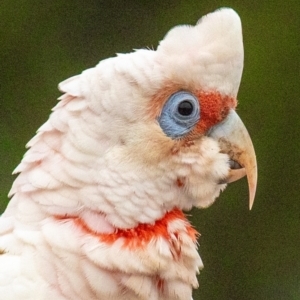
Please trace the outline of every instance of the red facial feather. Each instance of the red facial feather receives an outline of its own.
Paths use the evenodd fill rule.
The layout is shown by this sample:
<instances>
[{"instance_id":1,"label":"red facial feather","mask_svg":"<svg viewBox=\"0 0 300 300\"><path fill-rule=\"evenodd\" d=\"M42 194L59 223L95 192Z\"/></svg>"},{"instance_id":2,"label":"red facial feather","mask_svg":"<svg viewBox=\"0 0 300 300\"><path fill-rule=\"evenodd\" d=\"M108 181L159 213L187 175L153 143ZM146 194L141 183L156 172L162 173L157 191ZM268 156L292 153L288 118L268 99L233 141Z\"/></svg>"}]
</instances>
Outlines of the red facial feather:
<instances>
[{"instance_id":1,"label":"red facial feather","mask_svg":"<svg viewBox=\"0 0 300 300\"><path fill-rule=\"evenodd\" d=\"M196 95L200 103L200 120L193 131L192 130L193 134L197 133L198 134L203 134L210 128L225 119L228 114L230 110L235 108L237 104L237 100L232 97L222 95L217 92L210 92L196 91L195 95Z\"/></svg>"},{"instance_id":2,"label":"red facial feather","mask_svg":"<svg viewBox=\"0 0 300 300\"><path fill-rule=\"evenodd\" d=\"M176 183L179 188L183 187L184 185L184 178L177 178Z\"/></svg>"},{"instance_id":3,"label":"red facial feather","mask_svg":"<svg viewBox=\"0 0 300 300\"><path fill-rule=\"evenodd\" d=\"M195 95L198 99L200 104L200 120L193 130L184 138L185 142L190 141L199 136L204 134L213 126L225 119L228 114L230 110L235 108L237 104L237 100L234 98L226 95L222 95L216 91L205 91L177 84L167 83L161 90L157 92L150 102L150 106L148 111L148 115L153 119L155 119L160 115L162 108L171 95L178 91L183 90L189 91Z\"/></svg>"},{"instance_id":4,"label":"red facial feather","mask_svg":"<svg viewBox=\"0 0 300 300\"><path fill-rule=\"evenodd\" d=\"M157 288L162 294L164 290L164 287L165 283L163 279L162 279L158 276L156 276L156 282Z\"/></svg>"}]
</instances>

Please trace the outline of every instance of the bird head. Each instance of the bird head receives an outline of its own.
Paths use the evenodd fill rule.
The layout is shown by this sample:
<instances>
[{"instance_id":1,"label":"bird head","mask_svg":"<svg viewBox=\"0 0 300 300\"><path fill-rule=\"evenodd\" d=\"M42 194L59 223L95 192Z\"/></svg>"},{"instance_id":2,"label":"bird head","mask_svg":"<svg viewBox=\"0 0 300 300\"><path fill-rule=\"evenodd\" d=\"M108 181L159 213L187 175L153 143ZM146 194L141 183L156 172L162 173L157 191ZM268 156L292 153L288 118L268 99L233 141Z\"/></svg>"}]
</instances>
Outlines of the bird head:
<instances>
[{"instance_id":1,"label":"bird head","mask_svg":"<svg viewBox=\"0 0 300 300\"><path fill-rule=\"evenodd\" d=\"M119 228L132 228L141 223L152 223L174 209L188 210L194 207L206 207L212 204L228 183L247 175L250 189L250 208L253 203L256 185L256 160L251 140L245 127L235 111L243 66L243 48L241 23L237 14L232 9L221 9L204 17L194 26L179 26L172 29L160 43L156 50L144 49L103 60L94 68L88 70L61 83L59 87L64 94L48 120L40 129L36 137L28 144L30 148L16 172L21 172L11 193L44 191L45 197L38 200L49 214L62 215L84 214L88 211L102 214L110 225ZM60 196L54 201L49 195L56 191Z\"/></svg>"}]
</instances>

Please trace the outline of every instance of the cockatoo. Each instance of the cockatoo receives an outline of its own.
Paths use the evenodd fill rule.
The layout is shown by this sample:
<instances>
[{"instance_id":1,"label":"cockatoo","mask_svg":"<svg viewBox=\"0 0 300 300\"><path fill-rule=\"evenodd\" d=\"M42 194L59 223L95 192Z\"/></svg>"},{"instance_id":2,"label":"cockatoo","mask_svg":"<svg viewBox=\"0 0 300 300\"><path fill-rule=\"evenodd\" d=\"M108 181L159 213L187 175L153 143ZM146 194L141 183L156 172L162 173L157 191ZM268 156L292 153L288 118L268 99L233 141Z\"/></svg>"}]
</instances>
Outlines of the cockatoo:
<instances>
[{"instance_id":1,"label":"cockatoo","mask_svg":"<svg viewBox=\"0 0 300 300\"><path fill-rule=\"evenodd\" d=\"M59 87L63 94L46 123L40 127L36 135L27 145L29 149L14 173L19 173L10 192L11 199L0 220L0 300L46 299L157 300L191 300L193 288L198 288L196 275L203 265L197 250L197 232L190 224L183 212L195 207L203 208L211 205L227 183L247 175L250 193L250 208L253 202L256 186L257 171L255 154L249 134L235 111L243 64L243 44L240 18L232 9L224 8L204 16L195 26L178 26L169 31L156 50L145 49L103 60L98 65L62 82Z\"/></svg>"}]
</instances>

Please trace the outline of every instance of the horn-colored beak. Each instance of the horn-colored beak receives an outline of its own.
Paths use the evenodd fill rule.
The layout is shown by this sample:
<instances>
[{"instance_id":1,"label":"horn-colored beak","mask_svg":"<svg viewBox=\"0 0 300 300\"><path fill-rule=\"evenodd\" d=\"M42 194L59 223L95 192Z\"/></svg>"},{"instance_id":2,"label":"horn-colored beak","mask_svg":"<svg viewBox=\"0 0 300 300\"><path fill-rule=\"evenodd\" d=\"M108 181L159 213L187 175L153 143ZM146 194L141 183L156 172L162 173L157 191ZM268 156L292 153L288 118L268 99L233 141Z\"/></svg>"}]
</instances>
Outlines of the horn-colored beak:
<instances>
[{"instance_id":1,"label":"horn-colored beak","mask_svg":"<svg viewBox=\"0 0 300 300\"><path fill-rule=\"evenodd\" d=\"M214 126L210 131L208 135L218 141L222 152L227 153L229 156L233 165L237 163L242 167L240 168L231 168L228 177L224 180L228 183L238 180L246 175L247 175L249 190L249 208L252 208L255 196L257 183L257 165L255 151L251 139L247 130L240 118L234 110L232 109L224 121Z\"/></svg>"}]
</instances>

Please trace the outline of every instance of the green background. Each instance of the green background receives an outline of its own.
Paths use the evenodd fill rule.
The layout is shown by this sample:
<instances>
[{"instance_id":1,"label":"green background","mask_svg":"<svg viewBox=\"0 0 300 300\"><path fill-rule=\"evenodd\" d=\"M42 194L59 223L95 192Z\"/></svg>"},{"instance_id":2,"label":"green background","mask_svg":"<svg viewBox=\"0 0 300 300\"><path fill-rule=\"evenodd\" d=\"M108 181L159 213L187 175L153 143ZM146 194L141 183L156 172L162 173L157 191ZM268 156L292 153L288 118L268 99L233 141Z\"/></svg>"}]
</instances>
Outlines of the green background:
<instances>
[{"instance_id":1,"label":"green background","mask_svg":"<svg viewBox=\"0 0 300 300\"><path fill-rule=\"evenodd\" d=\"M199 17L222 6L233 7L240 15L243 25L245 52L245 67L239 94L238 112L250 132L256 149L259 170L258 191L252 212L248 210L248 195L246 179L230 185L213 206L205 210L192 210L192 220L201 234L200 251L205 267L199 276L200 288L194 295L194 299L210 300L229 299L250 300L281 299L300 299L300 236L299 232L300 214L300 154L299 134L300 116L299 96L300 12L300 1L264 1L260 0L246 1L129 1L80 1L62 0L42 1L0 0L0 156L0 211L4 210L7 200L7 194L13 181L11 173L20 161L25 150L24 146L39 126L45 122L59 95L56 84L67 78L95 65L98 61L111 56L116 52L129 52L133 48L156 46L170 28L178 24L195 24Z\"/></svg>"}]
</instances>

